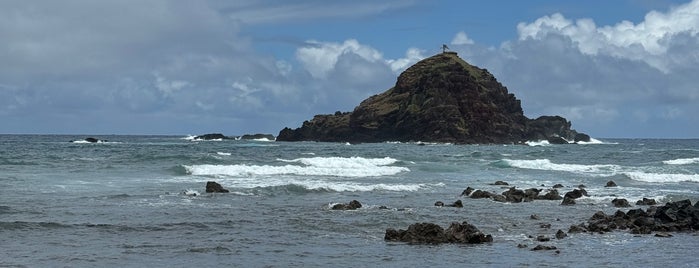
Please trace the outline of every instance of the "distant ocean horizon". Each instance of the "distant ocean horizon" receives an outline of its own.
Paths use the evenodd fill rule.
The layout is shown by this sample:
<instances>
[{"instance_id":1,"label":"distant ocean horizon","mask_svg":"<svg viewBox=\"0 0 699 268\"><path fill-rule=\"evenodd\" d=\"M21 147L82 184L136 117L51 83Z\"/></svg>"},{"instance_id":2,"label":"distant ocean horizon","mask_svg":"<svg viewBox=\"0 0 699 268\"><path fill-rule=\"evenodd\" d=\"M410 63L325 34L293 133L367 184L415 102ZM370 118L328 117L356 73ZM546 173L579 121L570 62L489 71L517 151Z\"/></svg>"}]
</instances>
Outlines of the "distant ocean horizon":
<instances>
[{"instance_id":1,"label":"distant ocean horizon","mask_svg":"<svg viewBox=\"0 0 699 268\"><path fill-rule=\"evenodd\" d=\"M533 140L525 145L466 145L419 142L350 143L282 142L267 140L237 140L197 141L190 135L27 134L0 134L0 245L0 267L43 267L47 266L100 267L168 266L315 267L339 266L344 267L452 267L457 264L498 267L545 265L571 267L630 267L642 263L647 266L693 266L697 242L697 233L674 233L668 238L631 234L626 229L605 233L571 233L565 238L540 243L536 236L553 236L559 229L567 232L570 226L584 222L599 210L611 215L616 211L647 207L634 204L643 198L653 198L660 204L688 199L693 203L699 201L699 139L631 138L595 138L591 143L555 145ZM451 223L467 221L493 237L493 243L474 245L415 245L383 241L386 228L405 229L412 223L429 222L446 227ZM501 193L508 187L550 189L556 184L562 184L561 194L583 185L590 196L579 198L573 206L562 206L560 200L538 200L522 203L502 203L487 199L472 199L460 194L468 187ZM349 211L331 210L332 205L359 200L363 207ZM230 193L207 193L203 190L208 180L220 183ZM610 202L620 197L629 200L631 208L615 208ZM434 206L436 201L450 203L462 199L464 208ZM530 251L538 244L554 246L560 251ZM89 136L103 141L95 143L81 141ZM493 185L497 181L506 181L508 186ZM612 180L618 187L604 187Z\"/></svg>"}]
</instances>

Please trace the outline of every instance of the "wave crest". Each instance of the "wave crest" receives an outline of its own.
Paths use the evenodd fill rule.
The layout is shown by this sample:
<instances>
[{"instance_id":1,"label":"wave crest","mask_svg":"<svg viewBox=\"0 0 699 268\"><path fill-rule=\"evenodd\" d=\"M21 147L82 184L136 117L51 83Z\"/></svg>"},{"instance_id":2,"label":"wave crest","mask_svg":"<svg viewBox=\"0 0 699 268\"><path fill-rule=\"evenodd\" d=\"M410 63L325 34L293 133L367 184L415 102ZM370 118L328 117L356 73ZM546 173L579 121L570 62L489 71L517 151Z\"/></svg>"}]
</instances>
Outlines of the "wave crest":
<instances>
[{"instance_id":1,"label":"wave crest","mask_svg":"<svg viewBox=\"0 0 699 268\"><path fill-rule=\"evenodd\" d=\"M182 165L187 173L192 175L217 176L215 175L238 177L245 177L271 175L293 175L316 176L353 177L374 177L392 175L410 171L407 167L387 166L398 161L392 158L371 158L353 157L349 158L335 157L313 157L311 158L301 158L290 160L278 159L278 161L286 163L299 163L304 165L293 165L289 164L276 166L272 165L248 165L244 164L230 165Z\"/></svg>"},{"instance_id":2,"label":"wave crest","mask_svg":"<svg viewBox=\"0 0 699 268\"><path fill-rule=\"evenodd\" d=\"M577 173L592 173L615 174L620 168L618 165L592 165L570 164L559 164L551 162L549 159L523 160L503 159L502 161L506 166L518 168L538 170L563 171Z\"/></svg>"},{"instance_id":3,"label":"wave crest","mask_svg":"<svg viewBox=\"0 0 699 268\"><path fill-rule=\"evenodd\" d=\"M664 164L671 165L686 165L690 164L699 163L699 158L678 158L680 159L676 159L663 161Z\"/></svg>"}]
</instances>

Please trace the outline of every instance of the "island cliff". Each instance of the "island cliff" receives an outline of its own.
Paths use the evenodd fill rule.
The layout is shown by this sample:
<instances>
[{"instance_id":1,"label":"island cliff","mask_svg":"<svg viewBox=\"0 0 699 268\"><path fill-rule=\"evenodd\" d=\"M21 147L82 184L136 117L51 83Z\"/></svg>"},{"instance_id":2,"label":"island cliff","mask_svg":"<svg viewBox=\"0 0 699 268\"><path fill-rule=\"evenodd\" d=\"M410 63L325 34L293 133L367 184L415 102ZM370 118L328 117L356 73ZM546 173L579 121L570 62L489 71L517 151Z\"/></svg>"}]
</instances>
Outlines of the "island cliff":
<instances>
[{"instance_id":1,"label":"island cliff","mask_svg":"<svg viewBox=\"0 0 699 268\"><path fill-rule=\"evenodd\" d=\"M394 87L380 94L372 96L365 100L351 112L317 115L311 121L305 121L301 127L296 129L286 128L280 131L276 141L374 142L393 141L404 141L443 142L469 144L492 144L519 143L531 140L548 140L553 143L563 143L567 141L589 141L589 136L579 133L571 129L571 123L561 116L543 116L536 119L530 119L524 116L519 100L502 85L486 70L470 65L453 52L445 52L420 61L400 74Z\"/></svg>"}]
</instances>

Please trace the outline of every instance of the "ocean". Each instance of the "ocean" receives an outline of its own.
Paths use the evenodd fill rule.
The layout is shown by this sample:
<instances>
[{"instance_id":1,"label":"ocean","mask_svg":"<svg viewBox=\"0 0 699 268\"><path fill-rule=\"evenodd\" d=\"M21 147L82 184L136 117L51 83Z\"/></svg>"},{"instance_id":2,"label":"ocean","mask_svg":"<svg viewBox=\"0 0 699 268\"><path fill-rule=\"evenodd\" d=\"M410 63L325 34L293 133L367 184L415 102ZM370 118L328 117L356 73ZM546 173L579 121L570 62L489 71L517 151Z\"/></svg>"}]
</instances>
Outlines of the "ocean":
<instances>
[{"instance_id":1,"label":"ocean","mask_svg":"<svg viewBox=\"0 0 699 268\"><path fill-rule=\"evenodd\" d=\"M647 208L633 204L641 198L654 198L660 203L690 199L693 203L699 201L699 140L627 139L599 139L587 144L552 145L536 142L525 145L464 145L396 142L361 144L242 140L196 141L184 136L94 136L105 141L97 143L71 142L89 137L84 135L0 135L0 267L439 267L482 266L493 267L696 267L697 233L673 233L670 238L632 234L624 230L605 233L572 233L562 239L552 238L559 229L567 232L571 225L583 223L599 210L611 215L618 209L610 203L614 198L627 198L634 208ZM451 222L469 222L494 238L492 243L469 245L458 244L418 245L383 241L386 228L405 229L412 223L429 222L448 227ZM583 184L590 196L579 198L573 206L562 206L560 201L541 200L519 203L505 203L459 196L468 187L500 193L509 187L549 189L556 184L562 184L561 195ZM332 205L357 200L364 206L356 210L331 210ZM205 193L206 181L217 181L231 193ZM437 200L449 204L462 199L464 208L433 206ZM557 250L531 251L536 245L556 246ZM538 235L552 236L551 242L536 241ZM496 181L506 181L510 186L492 185ZM614 181L618 187L604 187L608 181Z\"/></svg>"}]
</instances>

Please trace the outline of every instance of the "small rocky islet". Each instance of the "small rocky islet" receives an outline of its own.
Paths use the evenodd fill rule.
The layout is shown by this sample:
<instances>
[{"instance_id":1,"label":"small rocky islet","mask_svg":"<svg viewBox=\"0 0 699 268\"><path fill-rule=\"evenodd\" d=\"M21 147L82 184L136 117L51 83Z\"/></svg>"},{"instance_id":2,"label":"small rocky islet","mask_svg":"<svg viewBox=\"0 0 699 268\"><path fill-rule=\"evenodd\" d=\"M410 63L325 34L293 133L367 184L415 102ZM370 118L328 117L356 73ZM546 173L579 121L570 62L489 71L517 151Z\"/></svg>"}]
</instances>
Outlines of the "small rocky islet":
<instances>
[{"instance_id":1,"label":"small rocky islet","mask_svg":"<svg viewBox=\"0 0 699 268\"><path fill-rule=\"evenodd\" d=\"M465 144L518 144L535 140L545 140L553 144L561 144L573 142L590 141L590 136L571 129L571 122L561 116L542 116L535 119L528 119L524 114L519 100L491 74L485 69L478 68L464 61L454 52L444 52L419 61L399 75L395 86L382 93L365 99L351 112L337 112L333 114L315 115L312 120L303 122L302 127L294 129L285 128L277 135L277 141L307 141L363 143L393 141L408 142L414 141Z\"/></svg>"}]
</instances>

